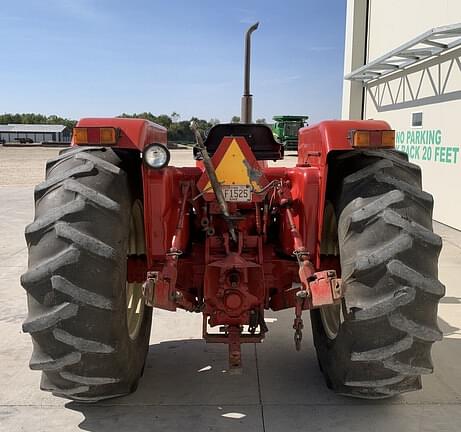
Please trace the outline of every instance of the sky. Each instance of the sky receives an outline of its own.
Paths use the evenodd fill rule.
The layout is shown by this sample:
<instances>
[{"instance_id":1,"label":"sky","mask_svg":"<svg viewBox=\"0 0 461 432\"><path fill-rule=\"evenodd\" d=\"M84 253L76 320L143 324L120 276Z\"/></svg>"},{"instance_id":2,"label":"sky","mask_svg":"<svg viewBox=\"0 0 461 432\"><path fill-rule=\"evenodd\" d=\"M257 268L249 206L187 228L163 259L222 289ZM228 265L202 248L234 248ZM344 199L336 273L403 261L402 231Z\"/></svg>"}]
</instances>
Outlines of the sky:
<instances>
[{"instance_id":1,"label":"sky","mask_svg":"<svg viewBox=\"0 0 461 432\"><path fill-rule=\"evenodd\" d=\"M178 112L184 121L193 116L206 119L216 118L223 122L229 121L233 115L240 115L240 102L243 84L243 44L245 30L257 20L261 23L252 40L251 92L254 96L254 118L270 119L275 115L310 115L310 122L340 117L343 74L344 37L346 0L287 0L283 2L271 0L62 0L0 0L0 113L32 112L78 119L85 116L114 116L124 112L129 113L149 111L157 115Z\"/></svg>"}]
</instances>

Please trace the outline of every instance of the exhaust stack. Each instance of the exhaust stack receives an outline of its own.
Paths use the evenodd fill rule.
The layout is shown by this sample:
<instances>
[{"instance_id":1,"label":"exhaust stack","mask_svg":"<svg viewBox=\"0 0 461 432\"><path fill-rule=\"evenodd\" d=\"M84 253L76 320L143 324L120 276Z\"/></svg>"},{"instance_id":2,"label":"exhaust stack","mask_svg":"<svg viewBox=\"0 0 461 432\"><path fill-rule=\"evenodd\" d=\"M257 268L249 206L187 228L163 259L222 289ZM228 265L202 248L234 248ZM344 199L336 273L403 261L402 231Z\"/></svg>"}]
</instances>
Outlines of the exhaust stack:
<instances>
[{"instance_id":1,"label":"exhaust stack","mask_svg":"<svg viewBox=\"0 0 461 432\"><path fill-rule=\"evenodd\" d=\"M245 44L245 58L244 81L244 92L242 97L241 110L241 123L252 123L252 96L250 93L250 74L251 52L251 34L259 27L259 22L257 22L249 28L246 33Z\"/></svg>"}]
</instances>

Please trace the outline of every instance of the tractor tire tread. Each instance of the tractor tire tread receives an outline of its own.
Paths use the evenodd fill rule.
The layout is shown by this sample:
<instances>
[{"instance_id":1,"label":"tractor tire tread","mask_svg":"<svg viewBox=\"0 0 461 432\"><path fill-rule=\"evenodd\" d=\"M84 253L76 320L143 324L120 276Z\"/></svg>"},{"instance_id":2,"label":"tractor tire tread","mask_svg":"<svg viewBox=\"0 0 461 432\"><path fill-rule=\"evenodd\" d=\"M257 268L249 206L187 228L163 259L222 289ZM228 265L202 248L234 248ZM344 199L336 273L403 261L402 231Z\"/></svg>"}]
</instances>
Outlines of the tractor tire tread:
<instances>
[{"instance_id":1,"label":"tractor tire tread","mask_svg":"<svg viewBox=\"0 0 461 432\"><path fill-rule=\"evenodd\" d=\"M87 152L80 152L74 156L77 160L87 161L93 164L98 168L108 172L115 175L121 175L123 170L116 165ZM125 175L124 171L122 175Z\"/></svg>"},{"instance_id":2,"label":"tractor tire tread","mask_svg":"<svg viewBox=\"0 0 461 432\"><path fill-rule=\"evenodd\" d=\"M101 148L71 148L48 162L46 179L35 188L36 214L34 221L26 228L25 235L29 250L29 268L21 277L21 282L28 295L28 316L23 324L23 330L31 334L34 347L29 365L32 370L42 370L41 388L58 396L85 402L92 402L128 394L135 388L140 377L149 341L151 311L147 307L140 337L134 342L130 341L125 323L125 297L112 287L125 287L126 230L129 225L129 208L132 192L127 175L123 169L124 163L115 151ZM97 262L91 273L82 272L80 266Z\"/></svg>"},{"instance_id":3,"label":"tractor tire tread","mask_svg":"<svg viewBox=\"0 0 461 432\"><path fill-rule=\"evenodd\" d=\"M432 231L432 196L421 189L421 172L419 167L407 161L403 155L387 151L352 151L338 157L339 166L353 165L342 180L337 196L338 237L341 254L342 278L346 288L345 304L348 312L335 340L329 340L323 332L319 312L312 312L315 345L326 379L337 393L354 397L373 399L385 398L421 388L421 375L431 373L433 369L430 351L432 343L441 339L443 335L437 324L437 306L446 289L438 280L436 264L442 245L441 238Z\"/></svg>"},{"instance_id":4,"label":"tractor tire tread","mask_svg":"<svg viewBox=\"0 0 461 432\"><path fill-rule=\"evenodd\" d=\"M34 349L29 365L32 370L38 370L49 371L62 369L66 366L70 366L80 362L81 358L81 353L76 351L70 352L66 354L61 357L54 358L41 352L37 349Z\"/></svg>"},{"instance_id":5,"label":"tractor tire tread","mask_svg":"<svg viewBox=\"0 0 461 432\"><path fill-rule=\"evenodd\" d=\"M54 229L57 237L64 239L68 241L79 249L97 257L113 260L117 259L117 254L114 248L98 239L82 232L78 228L73 228L69 223L59 222L54 225Z\"/></svg>"},{"instance_id":6,"label":"tractor tire tread","mask_svg":"<svg viewBox=\"0 0 461 432\"><path fill-rule=\"evenodd\" d=\"M115 348L113 347L98 341L80 337L73 335L66 331L59 328L55 328L52 332L55 339L76 349L80 352L85 353L93 353L108 354L114 352Z\"/></svg>"},{"instance_id":7,"label":"tractor tire tread","mask_svg":"<svg viewBox=\"0 0 461 432\"><path fill-rule=\"evenodd\" d=\"M34 190L35 199L38 200L47 193L54 188L61 186L63 182L69 178L77 178L94 174L96 174L95 165L91 162L89 162L84 164L80 164L70 169L48 178L36 186Z\"/></svg>"},{"instance_id":8,"label":"tractor tire tread","mask_svg":"<svg viewBox=\"0 0 461 432\"><path fill-rule=\"evenodd\" d=\"M80 384L89 385L99 385L112 384L116 383L121 380L117 378L103 377L93 377L77 375L69 372L60 372L60 375L66 380Z\"/></svg>"},{"instance_id":9,"label":"tractor tire tread","mask_svg":"<svg viewBox=\"0 0 461 432\"><path fill-rule=\"evenodd\" d=\"M97 206L101 207L114 212L120 212L120 205L115 201L109 198L105 195L99 192L93 188L86 186L73 179L64 180L63 187L65 190L74 192L85 199Z\"/></svg>"},{"instance_id":10,"label":"tractor tire tread","mask_svg":"<svg viewBox=\"0 0 461 432\"><path fill-rule=\"evenodd\" d=\"M27 318L22 325L23 331L29 333L33 333L46 330L53 327L62 320L68 319L75 316L78 311L78 305L71 303L65 302L58 305L47 308L47 310L41 314L36 315L32 318Z\"/></svg>"},{"instance_id":11,"label":"tractor tire tread","mask_svg":"<svg viewBox=\"0 0 461 432\"><path fill-rule=\"evenodd\" d=\"M26 241L31 242L33 241L35 236L39 235L43 231L48 229L59 221L65 221L77 213L82 212L85 208L85 201L80 198L76 198L76 199L60 206L50 213L36 218L34 222L28 225L25 230Z\"/></svg>"},{"instance_id":12,"label":"tractor tire tread","mask_svg":"<svg viewBox=\"0 0 461 432\"><path fill-rule=\"evenodd\" d=\"M51 277L51 284L53 289L67 295L77 304L82 305L86 305L101 309L109 310L113 310L113 303L111 299L101 295L77 286L65 278L59 275L55 275Z\"/></svg>"},{"instance_id":13,"label":"tractor tire tread","mask_svg":"<svg viewBox=\"0 0 461 432\"><path fill-rule=\"evenodd\" d=\"M51 159L46 162L46 171L48 172L58 164L64 161L66 161L74 157L77 153L94 151L98 151L105 150L105 147L81 146L76 147L72 147L64 150L57 156Z\"/></svg>"}]
</instances>

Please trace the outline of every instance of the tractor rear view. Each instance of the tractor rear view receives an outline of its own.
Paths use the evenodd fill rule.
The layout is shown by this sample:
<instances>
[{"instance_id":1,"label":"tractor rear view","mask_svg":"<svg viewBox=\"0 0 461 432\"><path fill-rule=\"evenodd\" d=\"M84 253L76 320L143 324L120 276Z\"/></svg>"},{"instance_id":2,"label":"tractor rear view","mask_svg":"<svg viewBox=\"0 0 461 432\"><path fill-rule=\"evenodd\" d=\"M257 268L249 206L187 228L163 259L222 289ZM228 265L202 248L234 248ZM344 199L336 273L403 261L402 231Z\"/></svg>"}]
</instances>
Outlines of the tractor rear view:
<instances>
[{"instance_id":1,"label":"tractor rear view","mask_svg":"<svg viewBox=\"0 0 461 432\"><path fill-rule=\"evenodd\" d=\"M166 129L142 119L88 118L80 120L74 130L72 147L47 163L45 180L35 188L35 219L26 229L30 266L21 279L27 293L29 314L22 327L34 340L30 368L42 371L41 389L78 401L99 401L135 391L148 351L153 307L176 312L178 308L203 315L203 336L206 342L228 344L229 370L238 371L244 366L240 345L261 342L268 330L264 318L265 310L292 309L294 344L298 350L302 342L303 312L310 311L315 348L327 385L337 393L364 398L384 398L421 388L421 375L432 373L431 345L443 336L437 325L437 305L445 290L437 278L437 262L442 242L432 230L432 197L421 189L421 170L394 148L394 131L383 121L326 121L300 130L297 166L290 168L268 166L268 161L282 161L284 149L266 125L252 123L249 84L249 50L251 33L257 28L257 23L247 31L246 75L241 124L220 124L211 129L204 141L196 128L195 167L171 167Z\"/></svg>"}]
</instances>

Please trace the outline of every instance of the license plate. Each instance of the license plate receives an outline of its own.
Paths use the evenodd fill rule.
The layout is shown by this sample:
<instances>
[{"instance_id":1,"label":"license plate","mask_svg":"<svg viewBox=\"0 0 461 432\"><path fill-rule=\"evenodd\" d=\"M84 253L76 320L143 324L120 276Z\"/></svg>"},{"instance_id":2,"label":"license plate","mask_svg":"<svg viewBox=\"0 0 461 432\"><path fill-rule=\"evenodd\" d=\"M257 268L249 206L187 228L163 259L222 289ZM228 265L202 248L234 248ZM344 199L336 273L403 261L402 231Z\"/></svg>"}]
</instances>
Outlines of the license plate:
<instances>
[{"instance_id":1,"label":"license plate","mask_svg":"<svg viewBox=\"0 0 461 432\"><path fill-rule=\"evenodd\" d=\"M249 186L245 185L231 185L229 186L223 186L223 190L225 201L232 202L251 202L251 190Z\"/></svg>"}]
</instances>

